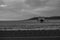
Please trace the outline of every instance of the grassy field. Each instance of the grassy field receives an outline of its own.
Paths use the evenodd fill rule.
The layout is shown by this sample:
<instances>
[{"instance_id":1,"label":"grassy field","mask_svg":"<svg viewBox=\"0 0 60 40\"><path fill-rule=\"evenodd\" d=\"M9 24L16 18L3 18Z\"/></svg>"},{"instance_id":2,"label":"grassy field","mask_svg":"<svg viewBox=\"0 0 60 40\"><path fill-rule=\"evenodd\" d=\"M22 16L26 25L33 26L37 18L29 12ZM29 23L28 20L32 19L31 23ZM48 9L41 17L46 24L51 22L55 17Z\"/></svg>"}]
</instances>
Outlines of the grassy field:
<instances>
[{"instance_id":1,"label":"grassy field","mask_svg":"<svg viewBox=\"0 0 60 40\"><path fill-rule=\"evenodd\" d=\"M24 20L26 21L0 21L0 30L50 30L59 29L60 27L60 23L58 22L46 22L40 23L39 21L35 20L26 20L28 21Z\"/></svg>"}]
</instances>

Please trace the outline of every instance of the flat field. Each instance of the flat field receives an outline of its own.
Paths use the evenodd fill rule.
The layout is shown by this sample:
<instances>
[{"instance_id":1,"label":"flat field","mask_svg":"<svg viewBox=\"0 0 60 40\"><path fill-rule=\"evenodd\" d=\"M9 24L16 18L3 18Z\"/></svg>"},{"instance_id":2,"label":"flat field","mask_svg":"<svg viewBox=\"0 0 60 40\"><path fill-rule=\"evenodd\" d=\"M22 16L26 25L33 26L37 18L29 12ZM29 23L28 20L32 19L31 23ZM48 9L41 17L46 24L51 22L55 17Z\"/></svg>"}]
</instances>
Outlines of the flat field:
<instances>
[{"instance_id":1,"label":"flat field","mask_svg":"<svg viewBox=\"0 0 60 40\"><path fill-rule=\"evenodd\" d=\"M26 20L28 21L24 20L26 21L0 21L0 30L42 30L40 29L48 30L53 29L51 30L58 29L60 28L60 22L59 22L55 20L55 22L53 22L54 20L49 21L51 20L47 21L49 22L46 21L42 23L38 22L40 21L32 20Z\"/></svg>"}]
</instances>

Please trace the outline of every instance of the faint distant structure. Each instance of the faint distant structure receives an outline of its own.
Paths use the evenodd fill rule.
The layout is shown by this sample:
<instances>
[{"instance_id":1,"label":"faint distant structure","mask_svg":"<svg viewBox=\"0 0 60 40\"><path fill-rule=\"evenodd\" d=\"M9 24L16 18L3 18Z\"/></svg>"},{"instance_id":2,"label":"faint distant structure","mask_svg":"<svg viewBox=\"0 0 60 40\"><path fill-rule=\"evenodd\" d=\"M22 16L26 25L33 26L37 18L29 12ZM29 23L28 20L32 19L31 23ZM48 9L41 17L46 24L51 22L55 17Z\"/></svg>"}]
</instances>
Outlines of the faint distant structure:
<instances>
[{"instance_id":1,"label":"faint distant structure","mask_svg":"<svg viewBox=\"0 0 60 40\"><path fill-rule=\"evenodd\" d=\"M46 20L42 17L40 17L40 19L39 17L37 21L41 23L42 23Z\"/></svg>"},{"instance_id":2,"label":"faint distant structure","mask_svg":"<svg viewBox=\"0 0 60 40\"><path fill-rule=\"evenodd\" d=\"M43 23L48 21L43 17L34 17L27 20L35 20L39 23Z\"/></svg>"}]
</instances>

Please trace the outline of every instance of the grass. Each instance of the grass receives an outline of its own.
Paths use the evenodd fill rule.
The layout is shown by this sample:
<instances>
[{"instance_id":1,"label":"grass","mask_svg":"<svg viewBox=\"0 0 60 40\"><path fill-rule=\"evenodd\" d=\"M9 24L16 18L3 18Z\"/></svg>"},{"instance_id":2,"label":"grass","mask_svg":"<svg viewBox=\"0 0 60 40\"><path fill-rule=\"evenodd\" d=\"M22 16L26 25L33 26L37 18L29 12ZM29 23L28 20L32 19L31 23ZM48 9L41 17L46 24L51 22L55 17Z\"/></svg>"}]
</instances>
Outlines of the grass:
<instances>
[{"instance_id":1,"label":"grass","mask_svg":"<svg viewBox=\"0 0 60 40\"><path fill-rule=\"evenodd\" d=\"M48 22L42 23L38 22L35 20L30 20L26 21L27 20L23 21L3 21L5 22L1 21L0 24L0 30L50 30L59 29L60 27L59 28L60 24L59 26L60 23L56 23Z\"/></svg>"}]
</instances>

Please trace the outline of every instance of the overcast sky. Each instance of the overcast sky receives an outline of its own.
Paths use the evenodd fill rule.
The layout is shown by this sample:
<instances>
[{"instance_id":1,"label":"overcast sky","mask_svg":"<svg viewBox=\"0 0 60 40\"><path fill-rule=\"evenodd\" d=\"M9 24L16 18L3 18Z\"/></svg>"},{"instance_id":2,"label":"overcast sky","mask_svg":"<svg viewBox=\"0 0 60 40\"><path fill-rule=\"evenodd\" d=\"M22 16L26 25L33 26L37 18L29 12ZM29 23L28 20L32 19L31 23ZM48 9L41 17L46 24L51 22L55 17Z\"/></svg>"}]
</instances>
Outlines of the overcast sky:
<instances>
[{"instance_id":1,"label":"overcast sky","mask_svg":"<svg viewBox=\"0 0 60 40\"><path fill-rule=\"evenodd\" d=\"M11 19L16 20L14 19L19 20L17 19L22 20L27 19L37 16L60 16L60 4L59 6L60 2L59 0L49 0L51 1L46 4L48 4L46 9L45 7L44 9L42 8L44 10L35 11L31 11L32 8L26 7L23 3L21 4L20 2L16 3L18 2L15 3L11 3L13 4L12 6L9 2L9 5L6 7L0 7L0 20L13 20ZM22 10L21 12L21 9L25 9L24 13ZM1 3L1 2L0 1L0 3ZM41 9L41 8L40 7L40 9ZM27 10L26 11L26 9L27 9ZM29 12L29 10L30 10L30 11Z\"/></svg>"}]
</instances>

